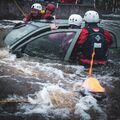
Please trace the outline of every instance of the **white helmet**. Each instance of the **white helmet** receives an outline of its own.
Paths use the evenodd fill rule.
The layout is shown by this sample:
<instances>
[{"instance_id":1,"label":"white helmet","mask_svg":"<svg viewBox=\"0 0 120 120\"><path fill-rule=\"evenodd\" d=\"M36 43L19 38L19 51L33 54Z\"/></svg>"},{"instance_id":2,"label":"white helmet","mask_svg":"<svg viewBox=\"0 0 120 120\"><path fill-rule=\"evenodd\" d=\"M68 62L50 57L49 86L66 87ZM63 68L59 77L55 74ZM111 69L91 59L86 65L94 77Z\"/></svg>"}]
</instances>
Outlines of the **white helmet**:
<instances>
[{"instance_id":1,"label":"white helmet","mask_svg":"<svg viewBox=\"0 0 120 120\"><path fill-rule=\"evenodd\" d=\"M82 17L78 14L74 14L70 15L70 16L68 20L68 24L71 25L81 26L82 22Z\"/></svg>"},{"instance_id":2,"label":"white helmet","mask_svg":"<svg viewBox=\"0 0 120 120\"><path fill-rule=\"evenodd\" d=\"M84 16L84 18L85 22L92 23L98 23L100 20L99 15L96 11L90 10L86 12Z\"/></svg>"},{"instance_id":3,"label":"white helmet","mask_svg":"<svg viewBox=\"0 0 120 120\"><path fill-rule=\"evenodd\" d=\"M32 9L41 10L42 10L42 5L38 3L34 3L31 7Z\"/></svg>"}]
</instances>

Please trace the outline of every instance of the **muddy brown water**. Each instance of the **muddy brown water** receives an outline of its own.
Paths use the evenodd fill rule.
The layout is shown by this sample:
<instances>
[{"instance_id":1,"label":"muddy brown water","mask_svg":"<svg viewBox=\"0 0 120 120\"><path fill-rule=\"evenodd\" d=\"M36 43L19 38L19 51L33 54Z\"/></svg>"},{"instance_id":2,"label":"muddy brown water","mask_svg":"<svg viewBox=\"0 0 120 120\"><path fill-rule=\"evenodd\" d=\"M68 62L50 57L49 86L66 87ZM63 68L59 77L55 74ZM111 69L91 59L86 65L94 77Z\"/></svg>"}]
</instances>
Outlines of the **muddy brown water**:
<instances>
[{"instance_id":1,"label":"muddy brown water","mask_svg":"<svg viewBox=\"0 0 120 120\"><path fill-rule=\"evenodd\" d=\"M93 72L102 76L109 74L111 77L112 75L112 81L105 85L103 86L106 88L107 94L107 98L98 101L98 102L102 109L105 110L105 111L107 115L107 120L119 120L120 118L120 95L120 62L119 64L120 58L118 57L120 54L120 49L114 51L113 49L111 56L109 57L114 61L109 61L107 65L93 68ZM24 96L24 98L27 94L31 94L39 90L40 86L36 84L31 84L26 82L29 81L39 81L36 79L30 78L26 78L22 77L23 73L20 71L16 71L18 70L13 71L7 67L1 65L0 68L0 76L5 75L7 76L3 77L0 77L0 100L2 100L8 97L8 95L12 95L15 94L19 96ZM57 118L57 120L62 119L57 116L51 117L46 116L36 113L30 114L26 114L26 115L20 111L19 107L19 103L20 102L16 103L12 102L14 103L4 103L0 105L0 120L8 120L6 119L13 120L45 120L50 119L48 120L53 120ZM20 76L17 76L18 72ZM16 83L16 79L18 81L20 81ZM20 114L15 114L17 112ZM21 81L22 78L22 82L20 82ZM42 83L42 78L41 81ZM12 76L11 74L12 72ZM10 70L12 71L9 71ZM23 103L24 105L24 102Z\"/></svg>"}]
</instances>

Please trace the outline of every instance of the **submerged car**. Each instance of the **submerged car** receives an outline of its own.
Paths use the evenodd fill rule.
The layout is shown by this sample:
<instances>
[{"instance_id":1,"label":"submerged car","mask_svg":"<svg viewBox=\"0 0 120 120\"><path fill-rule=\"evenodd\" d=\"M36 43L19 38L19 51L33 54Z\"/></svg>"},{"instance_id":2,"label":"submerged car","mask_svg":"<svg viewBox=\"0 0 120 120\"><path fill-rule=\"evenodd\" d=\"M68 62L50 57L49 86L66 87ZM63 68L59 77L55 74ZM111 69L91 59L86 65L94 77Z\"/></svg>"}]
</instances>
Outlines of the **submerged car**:
<instances>
[{"instance_id":1,"label":"submerged car","mask_svg":"<svg viewBox=\"0 0 120 120\"><path fill-rule=\"evenodd\" d=\"M67 25L67 20L58 20L49 22L43 21L32 21L26 24L24 23L15 25L11 32L8 33L4 40L6 47L7 45L12 53L17 55L17 57L21 57L23 53L24 53L30 56L37 57L35 56L40 57L52 59L57 59L67 61L69 61L71 56L72 51L79 36L81 31L80 29L70 29L68 23ZM113 40L114 42L112 47L117 47L117 39L115 34L114 31L110 30L107 28L112 34Z\"/></svg>"}]
</instances>

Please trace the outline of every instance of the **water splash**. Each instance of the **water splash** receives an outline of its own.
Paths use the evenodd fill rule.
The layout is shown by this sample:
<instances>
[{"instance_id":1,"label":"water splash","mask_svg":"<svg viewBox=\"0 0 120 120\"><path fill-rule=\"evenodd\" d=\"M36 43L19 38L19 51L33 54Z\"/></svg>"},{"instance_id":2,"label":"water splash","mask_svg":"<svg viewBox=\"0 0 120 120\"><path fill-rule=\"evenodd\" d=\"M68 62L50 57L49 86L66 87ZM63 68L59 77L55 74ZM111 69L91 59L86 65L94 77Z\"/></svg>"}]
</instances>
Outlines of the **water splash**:
<instances>
[{"instance_id":1,"label":"water splash","mask_svg":"<svg viewBox=\"0 0 120 120\"><path fill-rule=\"evenodd\" d=\"M96 119L99 120L104 119L102 120L107 120L106 115L102 110L97 103L97 100L91 96L84 96L86 97L82 97L76 105L75 108L75 115L80 116L81 120L82 119L88 120L95 119L91 117L93 116L89 113L91 110L93 115L93 112L95 116L94 117L96 116Z\"/></svg>"}]
</instances>

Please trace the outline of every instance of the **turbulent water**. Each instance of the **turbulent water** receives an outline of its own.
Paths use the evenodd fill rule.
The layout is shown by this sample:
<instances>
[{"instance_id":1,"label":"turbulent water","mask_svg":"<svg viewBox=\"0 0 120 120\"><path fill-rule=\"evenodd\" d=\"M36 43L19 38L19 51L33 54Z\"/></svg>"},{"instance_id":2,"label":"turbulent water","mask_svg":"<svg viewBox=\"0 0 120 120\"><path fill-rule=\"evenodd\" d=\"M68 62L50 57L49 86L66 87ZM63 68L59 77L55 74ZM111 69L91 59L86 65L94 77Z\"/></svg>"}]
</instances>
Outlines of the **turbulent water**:
<instances>
[{"instance_id":1,"label":"turbulent water","mask_svg":"<svg viewBox=\"0 0 120 120\"><path fill-rule=\"evenodd\" d=\"M48 59L44 59L32 58L26 55L22 58L17 59L15 55L10 54L6 48L1 48L0 51L0 120L6 119L13 120L13 119L20 120L50 120L62 119L65 120L111 120L120 119L119 113L120 109L120 105L119 103L120 97L119 93L120 79L119 81L120 75L119 76L120 68L119 70L120 64L119 60L120 50L118 49L111 49L110 54L109 61L107 65L101 67L97 67L93 68L93 77L97 78L102 86L106 88L107 97L102 99L95 99L97 98L88 92L85 96L79 92L81 88L81 84L88 78L88 69L83 66L79 65L75 65L67 63L63 63L59 61L52 61Z\"/></svg>"}]
</instances>

